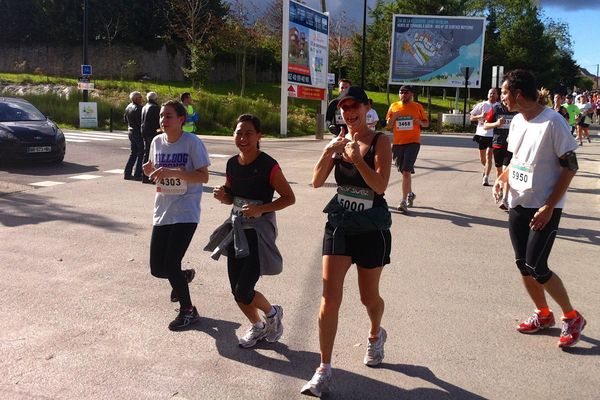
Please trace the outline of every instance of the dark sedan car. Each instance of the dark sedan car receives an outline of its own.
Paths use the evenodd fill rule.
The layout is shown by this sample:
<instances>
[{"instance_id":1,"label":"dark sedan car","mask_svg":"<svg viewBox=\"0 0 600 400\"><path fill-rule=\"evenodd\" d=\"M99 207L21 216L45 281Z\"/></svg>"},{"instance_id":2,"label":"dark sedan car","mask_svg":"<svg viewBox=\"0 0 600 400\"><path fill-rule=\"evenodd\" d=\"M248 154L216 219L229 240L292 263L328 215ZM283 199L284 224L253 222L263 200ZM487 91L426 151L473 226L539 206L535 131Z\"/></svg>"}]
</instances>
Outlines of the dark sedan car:
<instances>
[{"instance_id":1,"label":"dark sedan car","mask_svg":"<svg viewBox=\"0 0 600 400\"><path fill-rule=\"evenodd\" d=\"M66 149L65 137L60 128L30 103L23 99L4 97L0 97L0 162L7 161L29 160L36 161L47 161L59 163L63 161Z\"/></svg>"}]
</instances>

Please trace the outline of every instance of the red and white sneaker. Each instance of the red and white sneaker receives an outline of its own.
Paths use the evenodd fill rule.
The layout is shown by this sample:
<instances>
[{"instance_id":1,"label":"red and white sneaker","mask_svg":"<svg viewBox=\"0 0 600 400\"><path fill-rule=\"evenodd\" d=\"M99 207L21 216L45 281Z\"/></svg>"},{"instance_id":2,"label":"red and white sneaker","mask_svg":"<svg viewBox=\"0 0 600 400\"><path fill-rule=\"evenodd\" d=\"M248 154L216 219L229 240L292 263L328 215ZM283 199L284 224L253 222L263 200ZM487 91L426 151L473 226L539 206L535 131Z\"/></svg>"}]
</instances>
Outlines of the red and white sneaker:
<instances>
[{"instance_id":1,"label":"red and white sneaker","mask_svg":"<svg viewBox=\"0 0 600 400\"><path fill-rule=\"evenodd\" d=\"M537 332L542 329L553 327L555 324L555 320L554 316L552 312L546 317L541 316L537 310L535 313L525 321L518 325L517 330L518 332L529 334Z\"/></svg>"},{"instance_id":2,"label":"red and white sneaker","mask_svg":"<svg viewBox=\"0 0 600 400\"><path fill-rule=\"evenodd\" d=\"M562 329L558 345L561 348L569 347L575 345L580 339L582 330L586 327L586 321L578 311L576 318L568 319L562 318Z\"/></svg>"}]
</instances>

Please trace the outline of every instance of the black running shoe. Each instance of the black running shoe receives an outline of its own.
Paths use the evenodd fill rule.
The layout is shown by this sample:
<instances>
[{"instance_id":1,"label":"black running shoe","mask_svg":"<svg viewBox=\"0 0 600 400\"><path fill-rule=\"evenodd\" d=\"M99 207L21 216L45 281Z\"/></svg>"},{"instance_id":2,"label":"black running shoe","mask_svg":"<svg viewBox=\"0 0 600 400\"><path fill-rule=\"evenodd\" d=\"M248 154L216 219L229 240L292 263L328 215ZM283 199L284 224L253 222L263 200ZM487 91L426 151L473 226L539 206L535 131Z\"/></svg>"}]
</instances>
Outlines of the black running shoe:
<instances>
[{"instance_id":1,"label":"black running shoe","mask_svg":"<svg viewBox=\"0 0 600 400\"><path fill-rule=\"evenodd\" d=\"M196 307L192 307L192 311L180 311L177 317L169 324L168 328L173 331L180 331L185 329L200 321L200 317L197 311Z\"/></svg>"},{"instance_id":2,"label":"black running shoe","mask_svg":"<svg viewBox=\"0 0 600 400\"><path fill-rule=\"evenodd\" d=\"M188 284L194 279L195 275L195 270L193 269L189 269L183 271L186 277ZM170 299L171 297L171 302L178 302L179 298L175 290L173 289L172 288Z\"/></svg>"}]
</instances>

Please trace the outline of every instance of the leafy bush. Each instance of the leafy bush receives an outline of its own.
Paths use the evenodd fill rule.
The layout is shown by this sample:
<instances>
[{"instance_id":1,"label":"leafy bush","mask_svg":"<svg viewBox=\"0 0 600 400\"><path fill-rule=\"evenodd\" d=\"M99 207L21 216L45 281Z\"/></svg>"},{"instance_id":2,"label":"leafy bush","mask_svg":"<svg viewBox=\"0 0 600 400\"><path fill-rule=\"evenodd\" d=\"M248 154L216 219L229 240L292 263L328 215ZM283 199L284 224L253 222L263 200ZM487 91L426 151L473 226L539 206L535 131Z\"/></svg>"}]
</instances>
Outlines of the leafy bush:
<instances>
[{"instance_id":1,"label":"leafy bush","mask_svg":"<svg viewBox=\"0 0 600 400\"><path fill-rule=\"evenodd\" d=\"M109 129L111 114L113 119L113 129L120 130L126 129L122 116L125 108L129 101L128 96L131 91L137 90L144 94L150 91L157 92L159 103L172 99L178 99L181 93L187 91L192 93L195 108L199 113L198 131L203 134L230 135L234 128L234 122L241 113L252 113L261 119L263 135L278 136L280 129L279 92L270 86L265 88L258 85L248 89L248 97L239 97L231 92L213 91L203 88L199 93L184 82L164 82L160 83L148 82L96 80L94 85L98 90L91 93L88 101L97 102L99 129ZM82 91L74 91L68 96L62 96L58 93L30 94L19 96L28 100L61 126L75 128L79 127L78 104L82 99ZM290 102L288 117L288 136L297 136L315 133L315 111L309 107L305 101L297 101L295 106ZM0 74L0 78L4 83L13 82L20 84L42 84L40 77L26 74ZM73 79L45 77L44 83L61 83L72 87L77 84ZM269 97L264 97L263 92Z\"/></svg>"}]
</instances>

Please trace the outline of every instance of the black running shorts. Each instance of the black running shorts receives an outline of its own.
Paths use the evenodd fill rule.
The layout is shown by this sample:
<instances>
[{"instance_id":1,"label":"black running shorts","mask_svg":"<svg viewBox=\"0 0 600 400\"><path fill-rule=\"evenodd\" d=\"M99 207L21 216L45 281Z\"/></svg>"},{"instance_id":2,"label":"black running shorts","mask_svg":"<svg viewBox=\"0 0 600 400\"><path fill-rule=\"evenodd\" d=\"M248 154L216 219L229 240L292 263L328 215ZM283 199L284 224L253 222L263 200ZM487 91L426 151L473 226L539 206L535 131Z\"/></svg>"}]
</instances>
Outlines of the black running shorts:
<instances>
[{"instance_id":1,"label":"black running shorts","mask_svg":"<svg viewBox=\"0 0 600 400\"><path fill-rule=\"evenodd\" d=\"M326 223L323 244L322 255L335 255L350 256L355 264L360 267L369 269L383 266L390 263L391 243L391 234L389 229L352 235L345 235L345 252L336 251L334 244L333 231L333 227L328 223Z\"/></svg>"},{"instance_id":2,"label":"black running shorts","mask_svg":"<svg viewBox=\"0 0 600 400\"><path fill-rule=\"evenodd\" d=\"M483 150L492 147L493 139L493 137L487 137L479 135L474 135L473 139L478 145L479 150Z\"/></svg>"},{"instance_id":3,"label":"black running shorts","mask_svg":"<svg viewBox=\"0 0 600 400\"><path fill-rule=\"evenodd\" d=\"M415 172L414 167L420 148L420 143L408 143L406 144L395 144L392 146L393 162L399 172L410 171L413 175Z\"/></svg>"}]
</instances>

